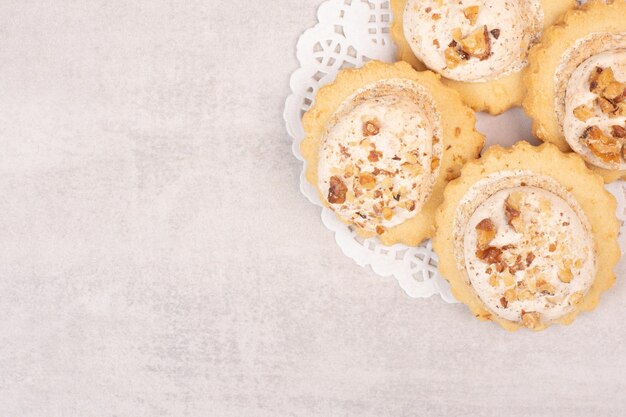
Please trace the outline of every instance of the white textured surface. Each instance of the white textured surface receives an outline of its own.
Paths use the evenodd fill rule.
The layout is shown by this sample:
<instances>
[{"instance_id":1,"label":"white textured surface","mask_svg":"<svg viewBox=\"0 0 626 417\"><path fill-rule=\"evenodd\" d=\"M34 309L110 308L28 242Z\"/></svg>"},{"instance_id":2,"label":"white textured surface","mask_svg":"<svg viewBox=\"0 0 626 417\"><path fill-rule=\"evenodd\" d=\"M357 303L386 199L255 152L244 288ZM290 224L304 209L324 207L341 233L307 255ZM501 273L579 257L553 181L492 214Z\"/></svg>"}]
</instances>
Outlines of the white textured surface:
<instances>
[{"instance_id":1,"label":"white textured surface","mask_svg":"<svg viewBox=\"0 0 626 417\"><path fill-rule=\"evenodd\" d=\"M277 0L271 3L244 1L34 1L3 0L0 13L0 416L454 416L467 414L474 416L622 416L626 414L625 286L621 281L606 295L597 311L581 316L574 326L553 328L541 334L508 334L493 325L476 322L462 305L449 305L438 299L411 300L395 284L357 266L341 252L319 220L319 210L298 193L299 162L292 157L282 120L283 101L289 92L288 76L298 64L292 52L300 30L313 25L318 1Z\"/></svg>"}]
</instances>

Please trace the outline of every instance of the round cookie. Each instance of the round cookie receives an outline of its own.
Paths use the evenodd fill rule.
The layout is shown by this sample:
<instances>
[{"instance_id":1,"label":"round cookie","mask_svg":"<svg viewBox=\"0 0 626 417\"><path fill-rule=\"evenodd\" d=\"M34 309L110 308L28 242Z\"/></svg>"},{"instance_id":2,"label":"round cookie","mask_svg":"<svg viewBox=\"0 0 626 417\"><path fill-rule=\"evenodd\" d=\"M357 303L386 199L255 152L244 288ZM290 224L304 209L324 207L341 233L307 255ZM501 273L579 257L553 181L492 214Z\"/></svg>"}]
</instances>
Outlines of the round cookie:
<instances>
[{"instance_id":1,"label":"round cookie","mask_svg":"<svg viewBox=\"0 0 626 417\"><path fill-rule=\"evenodd\" d=\"M525 66L529 47L538 41L544 28L550 26L567 10L575 7L575 0L473 0L461 2L445 2L441 0L391 0L392 11L394 16L391 29L392 37L398 47L397 59L409 62L417 69L428 68L442 75L444 83L458 90L465 102L477 111L487 111L493 114L498 114L510 108L521 104L525 90L522 80L522 71Z\"/></svg>"},{"instance_id":2,"label":"round cookie","mask_svg":"<svg viewBox=\"0 0 626 417\"><path fill-rule=\"evenodd\" d=\"M338 76L335 82L320 89L313 107L304 115L303 122L306 136L300 147L306 162L306 179L317 188L322 202L334 211L339 219L352 227L363 237L377 236L386 246L398 243L417 245L434 234L434 216L446 184L458 176L461 166L467 161L478 157L484 143L483 137L475 131L475 114L465 106L456 92L442 84L438 76L431 72L417 72L406 63L386 64L378 62L370 62L360 69L343 70Z\"/></svg>"},{"instance_id":3,"label":"round cookie","mask_svg":"<svg viewBox=\"0 0 626 417\"><path fill-rule=\"evenodd\" d=\"M445 191L444 202L438 211L436 219L438 229L432 245L438 255L440 272L449 281L453 295L468 306L477 319L495 321L508 331L525 327L538 332L555 323L570 324L579 312L594 309L599 301L600 294L611 286L615 279L613 269L621 256L617 240L619 223L615 215L616 203L614 197L604 189L602 179L587 168L581 158L574 154L563 154L552 144L534 147L524 141L507 150L498 146L488 149L480 160L469 162L462 170L460 177L449 184Z\"/></svg>"},{"instance_id":4,"label":"round cookie","mask_svg":"<svg viewBox=\"0 0 626 417\"><path fill-rule=\"evenodd\" d=\"M609 182L626 177L626 149L623 145L626 141L626 0L617 0L610 5L594 0L581 9L567 13L562 23L547 30L542 41L531 50L525 79L528 86L528 94L524 101L524 109L533 120L533 132L541 140L555 144L563 151L572 150L582 156L590 167L604 177L605 181Z\"/></svg>"}]
</instances>

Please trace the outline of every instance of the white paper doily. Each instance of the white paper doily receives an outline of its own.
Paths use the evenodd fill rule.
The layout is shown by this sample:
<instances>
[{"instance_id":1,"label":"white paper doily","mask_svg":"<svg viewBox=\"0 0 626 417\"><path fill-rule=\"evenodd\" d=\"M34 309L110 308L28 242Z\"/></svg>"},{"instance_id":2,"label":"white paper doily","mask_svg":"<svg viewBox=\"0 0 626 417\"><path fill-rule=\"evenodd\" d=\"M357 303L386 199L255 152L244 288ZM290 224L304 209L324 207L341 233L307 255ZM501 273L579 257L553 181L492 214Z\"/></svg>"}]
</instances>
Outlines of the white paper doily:
<instances>
[{"instance_id":1,"label":"white paper doily","mask_svg":"<svg viewBox=\"0 0 626 417\"><path fill-rule=\"evenodd\" d=\"M304 175L305 163L300 152L300 144L304 137L301 120L303 115L311 106L320 87L334 80L339 69L360 67L369 60L392 62L396 53L390 35L391 10L388 0L327 0L319 7L317 15L319 23L302 34L297 43L297 57L301 67L291 76L290 85L292 93L286 100L284 115L287 131L293 139L293 154L304 163L300 178L300 190L312 203L322 207L321 217L324 225L335 234L335 240L345 254L361 266L370 266L375 273L384 277L394 276L408 295L417 298L423 298L438 294L447 302L455 302L447 283L437 272L437 259L429 240L418 247L408 247L404 245L384 246L376 238L361 239L347 226L339 221L331 210L323 207L313 186L307 182ZM497 117L478 114L477 127L487 138L487 146L496 143L511 145L513 138L533 140L530 131L530 122L520 109L515 109ZM618 216L623 222L626 217L626 189L622 181L607 187L618 199ZM626 249L623 232L620 237L621 250Z\"/></svg>"}]
</instances>

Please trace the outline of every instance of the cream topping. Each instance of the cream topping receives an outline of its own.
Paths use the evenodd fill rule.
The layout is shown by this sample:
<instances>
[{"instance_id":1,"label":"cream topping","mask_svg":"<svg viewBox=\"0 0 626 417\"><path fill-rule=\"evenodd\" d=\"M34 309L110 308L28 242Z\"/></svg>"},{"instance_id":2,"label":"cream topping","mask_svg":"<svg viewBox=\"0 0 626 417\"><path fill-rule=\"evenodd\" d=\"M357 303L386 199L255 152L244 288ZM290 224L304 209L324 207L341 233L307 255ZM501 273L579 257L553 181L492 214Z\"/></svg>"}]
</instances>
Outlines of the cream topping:
<instances>
[{"instance_id":1,"label":"cream topping","mask_svg":"<svg viewBox=\"0 0 626 417\"><path fill-rule=\"evenodd\" d=\"M458 1L424 0L408 0L404 13L404 35L415 55L431 69L453 80L469 82L483 82L493 80L521 70L526 66L528 49L540 38L543 25L543 11L539 0L462 0ZM487 36L484 38L488 44L489 54L474 56L465 54L475 46L471 41L462 47L461 40L475 33L480 33L484 30ZM451 49L461 50L461 63L452 64L449 54L455 55Z\"/></svg>"},{"instance_id":2,"label":"cream topping","mask_svg":"<svg viewBox=\"0 0 626 417\"><path fill-rule=\"evenodd\" d=\"M626 130L626 112L610 115L603 112L597 101L599 95L590 90L590 79L597 68L605 69L609 68L613 71L615 79L620 82L626 82L626 44L625 49L603 52L588 58L574 70L567 84L565 100L565 109L563 123L563 133L571 148L592 164L605 169L626 169L626 162L621 158L616 158L620 161L611 162L601 158L589 148L584 133L589 127L596 126L608 137L612 136L613 126L621 126ZM578 113L583 111L587 113Z\"/></svg>"},{"instance_id":3,"label":"cream topping","mask_svg":"<svg viewBox=\"0 0 626 417\"><path fill-rule=\"evenodd\" d=\"M429 197L439 170L442 148L440 119L432 99L425 88L410 80L391 79L373 83L358 91L346 100L332 117L322 142L318 163L319 188L328 201L330 206L341 218L366 230L382 234L386 228L394 227L415 216L420 210Z\"/></svg>"},{"instance_id":4,"label":"cream topping","mask_svg":"<svg viewBox=\"0 0 626 417\"><path fill-rule=\"evenodd\" d=\"M531 313L540 322L554 321L571 311L588 291L596 275L596 259L593 239L585 213L572 195L553 179L525 171L507 171L493 174L472 187L459 206L455 223L455 253L459 267L480 299L493 314L510 321L525 321L524 315Z\"/></svg>"}]
</instances>

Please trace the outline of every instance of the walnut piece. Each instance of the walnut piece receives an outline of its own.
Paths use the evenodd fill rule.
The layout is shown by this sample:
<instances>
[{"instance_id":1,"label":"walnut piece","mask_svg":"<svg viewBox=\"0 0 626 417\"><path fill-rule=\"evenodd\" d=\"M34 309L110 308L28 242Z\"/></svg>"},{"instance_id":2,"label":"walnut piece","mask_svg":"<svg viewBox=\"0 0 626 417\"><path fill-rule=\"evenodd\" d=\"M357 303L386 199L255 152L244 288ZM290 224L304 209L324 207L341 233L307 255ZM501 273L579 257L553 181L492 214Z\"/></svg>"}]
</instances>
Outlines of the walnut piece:
<instances>
[{"instance_id":1,"label":"walnut piece","mask_svg":"<svg viewBox=\"0 0 626 417\"><path fill-rule=\"evenodd\" d=\"M434 157L431 161L431 172L434 172L440 165L440 159L436 157Z\"/></svg>"},{"instance_id":2,"label":"walnut piece","mask_svg":"<svg viewBox=\"0 0 626 417\"><path fill-rule=\"evenodd\" d=\"M610 163L620 163L621 157L622 144L614 138L604 134L604 132L597 126L591 126L585 130L582 137L593 154L605 162Z\"/></svg>"},{"instance_id":3,"label":"walnut piece","mask_svg":"<svg viewBox=\"0 0 626 417\"><path fill-rule=\"evenodd\" d=\"M522 228L521 212L520 211L522 194L519 192L514 192L509 195L505 201L505 215L507 222L515 231L520 232Z\"/></svg>"},{"instance_id":4,"label":"walnut piece","mask_svg":"<svg viewBox=\"0 0 626 417\"><path fill-rule=\"evenodd\" d=\"M465 58L460 51L453 47L448 47L444 53L446 64L449 69L453 69L457 67L462 63Z\"/></svg>"},{"instance_id":5,"label":"walnut piece","mask_svg":"<svg viewBox=\"0 0 626 417\"><path fill-rule=\"evenodd\" d=\"M603 113L610 116L610 117L613 116L617 115L617 111L618 109L616 105L609 100L603 97L597 97L596 99L596 103L600 109Z\"/></svg>"},{"instance_id":6,"label":"walnut piece","mask_svg":"<svg viewBox=\"0 0 626 417\"><path fill-rule=\"evenodd\" d=\"M487 26L483 26L482 28L478 29L461 41L460 44L462 51L469 55L477 58L481 60L487 59L491 53L491 42Z\"/></svg>"},{"instance_id":7,"label":"walnut piece","mask_svg":"<svg viewBox=\"0 0 626 417\"><path fill-rule=\"evenodd\" d=\"M504 298L506 299L507 303L508 304L514 302L518 300L517 293L518 292L514 289L508 289L504 294Z\"/></svg>"},{"instance_id":8,"label":"walnut piece","mask_svg":"<svg viewBox=\"0 0 626 417\"><path fill-rule=\"evenodd\" d=\"M543 279L538 279L536 283L536 290L543 294L551 295L555 295L556 290L554 286L545 280Z\"/></svg>"},{"instance_id":9,"label":"walnut piece","mask_svg":"<svg viewBox=\"0 0 626 417\"><path fill-rule=\"evenodd\" d=\"M373 174L367 173L361 173L359 180L360 185L364 188L370 190L374 188L376 184L376 179Z\"/></svg>"},{"instance_id":10,"label":"walnut piece","mask_svg":"<svg viewBox=\"0 0 626 417\"><path fill-rule=\"evenodd\" d=\"M378 135L380 131L380 126L377 120L372 120L374 121L368 121L363 124L363 135L367 137L372 136Z\"/></svg>"},{"instance_id":11,"label":"walnut piece","mask_svg":"<svg viewBox=\"0 0 626 417\"><path fill-rule=\"evenodd\" d=\"M604 91L603 94L604 97L616 103L623 101L626 97L626 84L615 81L612 81L607 87Z\"/></svg>"},{"instance_id":12,"label":"walnut piece","mask_svg":"<svg viewBox=\"0 0 626 417\"><path fill-rule=\"evenodd\" d=\"M521 315L522 323L526 328L531 329L535 329L540 323L540 317L538 313L534 312L525 312L523 309Z\"/></svg>"},{"instance_id":13,"label":"walnut piece","mask_svg":"<svg viewBox=\"0 0 626 417\"><path fill-rule=\"evenodd\" d=\"M347 186L343 182L340 177L336 176L332 176L330 179L330 185L328 195L328 199L329 203L334 204L341 204L345 203L347 190Z\"/></svg>"},{"instance_id":14,"label":"walnut piece","mask_svg":"<svg viewBox=\"0 0 626 417\"><path fill-rule=\"evenodd\" d=\"M589 82L590 84L590 91L597 95L596 102L602 112L612 118L626 114L626 83L621 83L615 79L613 70L609 68L596 67L590 76Z\"/></svg>"},{"instance_id":15,"label":"walnut piece","mask_svg":"<svg viewBox=\"0 0 626 417\"><path fill-rule=\"evenodd\" d=\"M382 157L382 152L374 150L371 150L368 156L368 160L371 162L378 162Z\"/></svg>"},{"instance_id":16,"label":"walnut piece","mask_svg":"<svg viewBox=\"0 0 626 417\"><path fill-rule=\"evenodd\" d=\"M623 139L626 138L626 127L618 126L619 125L615 125L613 126L612 127L612 136L619 139Z\"/></svg>"},{"instance_id":17,"label":"walnut piece","mask_svg":"<svg viewBox=\"0 0 626 417\"><path fill-rule=\"evenodd\" d=\"M594 109L590 107L585 105L581 105L581 106L576 107L573 112L575 117L580 120L583 121L587 121L587 120L595 115L595 113Z\"/></svg>"},{"instance_id":18,"label":"walnut piece","mask_svg":"<svg viewBox=\"0 0 626 417\"><path fill-rule=\"evenodd\" d=\"M564 283L569 283L571 282L573 278L573 274L570 268L564 268L559 271L558 276L559 280Z\"/></svg>"},{"instance_id":19,"label":"walnut piece","mask_svg":"<svg viewBox=\"0 0 626 417\"><path fill-rule=\"evenodd\" d=\"M471 25L473 25L476 23L478 16L480 7L478 6L471 6L466 8L465 8L463 12L465 17L469 20Z\"/></svg>"},{"instance_id":20,"label":"walnut piece","mask_svg":"<svg viewBox=\"0 0 626 417\"><path fill-rule=\"evenodd\" d=\"M583 296L582 292L578 291L573 293L572 293L569 299L569 305L573 306L578 304L582 301L583 297Z\"/></svg>"},{"instance_id":21,"label":"walnut piece","mask_svg":"<svg viewBox=\"0 0 626 417\"><path fill-rule=\"evenodd\" d=\"M615 81L613 70L610 68L606 68L596 67L594 71L592 71L589 81L590 83L590 91L596 94L601 95L604 91L611 83Z\"/></svg>"},{"instance_id":22,"label":"walnut piece","mask_svg":"<svg viewBox=\"0 0 626 417\"><path fill-rule=\"evenodd\" d=\"M477 249L476 254L477 258L483 261L488 264L499 264L502 259L502 250L498 248L494 247L488 247L485 249ZM502 272L503 269L498 271L498 272Z\"/></svg>"},{"instance_id":23,"label":"walnut piece","mask_svg":"<svg viewBox=\"0 0 626 417\"><path fill-rule=\"evenodd\" d=\"M382 212L383 216L384 219L388 221L392 219L393 215L393 211L392 209L388 207L384 207Z\"/></svg>"},{"instance_id":24,"label":"walnut piece","mask_svg":"<svg viewBox=\"0 0 626 417\"><path fill-rule=\"evenodd\" d=\"M417 176L421 173L422 169L420 165L416 163L412 163L406 162L401 165L402 169L408 173L413 176Z\"/></svg>"},{"instance_id":25,"label":"walnut piece","mask_svg":"<svg viewBox=\"0 0 626 417\"><path fill-rule=\"evenodd\" d=\"M477 248L483 250L488 248L490 243L496 235L496 229L494 223L489 219L485 219L480 222L476 225L477 236Z\"/></svg>"}]
</instances>

